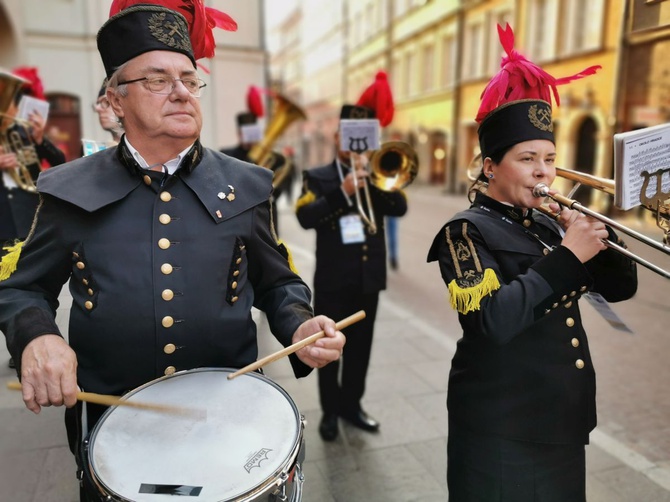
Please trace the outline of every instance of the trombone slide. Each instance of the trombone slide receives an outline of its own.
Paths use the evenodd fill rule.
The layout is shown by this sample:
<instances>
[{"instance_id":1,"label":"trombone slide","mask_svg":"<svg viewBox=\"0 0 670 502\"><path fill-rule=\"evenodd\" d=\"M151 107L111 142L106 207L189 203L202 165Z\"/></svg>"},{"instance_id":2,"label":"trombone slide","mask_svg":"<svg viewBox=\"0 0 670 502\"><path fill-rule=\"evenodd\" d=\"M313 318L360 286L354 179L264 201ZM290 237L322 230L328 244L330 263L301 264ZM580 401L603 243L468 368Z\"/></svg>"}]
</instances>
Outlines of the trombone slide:
<instances>
[{"instance_id":1,"label":"trombone slide","mask_svg":"<svg viewBox=\"0 0 670 502\"><path fill-rule=\"evenodd\" d=\"M558 193L552 194L549 193L549 187L544 183L539 183L533 189L533 195L536 197L549 197L559 204L592 217L603 222L613 228L627 234L648 245L667 254L670 254L670 248L669 248L646 236L609 218L584 206L575 200L564 196ZM670 272L669 272L638 256L619 245L609 240L604 240L605 245L643 266L670 280Z\"/></svg>"}]
</instances>

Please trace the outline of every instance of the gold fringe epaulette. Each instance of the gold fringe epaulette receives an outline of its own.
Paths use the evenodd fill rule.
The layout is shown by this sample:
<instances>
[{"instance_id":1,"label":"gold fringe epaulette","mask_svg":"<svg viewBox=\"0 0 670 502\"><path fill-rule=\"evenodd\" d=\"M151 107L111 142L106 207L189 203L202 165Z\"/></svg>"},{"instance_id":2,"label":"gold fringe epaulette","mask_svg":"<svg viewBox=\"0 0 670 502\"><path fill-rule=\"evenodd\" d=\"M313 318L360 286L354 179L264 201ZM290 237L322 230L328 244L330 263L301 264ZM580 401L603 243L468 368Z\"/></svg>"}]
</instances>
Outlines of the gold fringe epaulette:
<instances>
[{"instance_id":1,"label":"gold fringe epaulette","mask_svg":"<svg viewBox=\"0 0 670 502\"><path fill-rule=\"evenodd\" d=\"M480 309L481 299L500 288L500 284L496 274L492 269L486 269L480 282L473 286L462 287L458 284L456 279L452 280L448 287L450 294L451 306L460 313L463 314Z\"/></svg>"},{"instance_id":2,"label":"gold fringe epaulette","mask_svg":"<svg viewBox=\"0 0 670 502\"><path fill-rule=\"evenodd\" d=\"M316 196L313 191L308 191L297 200L295 207L295 211L297 212L300 208L313 202L316 200Z\"/></svg>"},{"instance_id":3,"label":"gold fringe epaulette","mask_svg":"<svg viewBox=\"0 0 670 502\"><path fill-rule=\"evenodd\" d=\"M23 244L23 241L19 241L14 244L2 248L6 253L0 261L0 281L7 280L16 270Z\"/></svg>"}]
</instances>

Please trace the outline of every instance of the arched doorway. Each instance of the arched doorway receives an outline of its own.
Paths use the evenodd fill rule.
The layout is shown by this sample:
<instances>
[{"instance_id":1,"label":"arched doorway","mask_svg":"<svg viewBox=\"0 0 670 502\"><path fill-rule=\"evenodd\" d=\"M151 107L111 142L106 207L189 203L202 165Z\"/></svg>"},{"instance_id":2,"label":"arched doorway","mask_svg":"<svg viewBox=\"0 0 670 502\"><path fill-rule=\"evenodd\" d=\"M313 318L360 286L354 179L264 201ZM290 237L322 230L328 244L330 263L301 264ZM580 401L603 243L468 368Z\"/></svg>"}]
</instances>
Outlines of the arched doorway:
<instances>
[{"instance_id":1,"label":"arched doorway","mask_svg":"<svg viewBox=\"0 0 670 502\"><path fill-rule=\"evenodd\" d=\"M576 152L575 159L576 165L571 168L577 171L588 174L594 174L595 167L598 127L595 120L590 117L586 117L577 130L576 143ZM590 203L593 190L584 186L579 188L573 197L582 204L587 205Z\"/></svg>"}]
</instances>

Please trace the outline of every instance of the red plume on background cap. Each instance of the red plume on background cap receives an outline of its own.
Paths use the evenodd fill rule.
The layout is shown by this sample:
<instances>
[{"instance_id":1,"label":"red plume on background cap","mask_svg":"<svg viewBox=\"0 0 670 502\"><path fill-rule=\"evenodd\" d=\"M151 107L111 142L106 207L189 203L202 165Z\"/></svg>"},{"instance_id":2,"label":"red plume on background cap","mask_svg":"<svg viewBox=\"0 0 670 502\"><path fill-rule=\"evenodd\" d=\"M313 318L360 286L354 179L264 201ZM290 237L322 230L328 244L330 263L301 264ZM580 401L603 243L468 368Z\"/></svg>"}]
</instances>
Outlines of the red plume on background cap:
<instances>
[{"instance_id":1,"label":"red plume on background cap","mask_svg":"<svg viewBox=\"0 0 670 502\"><path fill-rule=\"evenodd\" d=\"M21 66L13 69L12 73L17 76L25 79L30 82L23 87L31 96L42 100L46 100L43 85L41 79L38 74L38 69L35 67Z\"/></svg>"},{"instance_id":2,"label":"red plume on background cap","mask_svg":"<svg viewBox=\"0 0 670 502\"><path fill-rule=\"evenodd\" d=\"M263 117L264 113L264 108L262 99L261 94L262 94L261 89L255 86L251 85L248 90L247 95L247 107L249 111L258 118Z\"/></svg>"},{"instance_id":3,"label":"red plume on background cap","mask_svg":"<svg viewBox=\"0 0 670 502\"><path fill-rule=\"evenodd\" d=\"M551 95L553 94L556 104L561 105L557 90L557 86L594 74L601 67L600 65L592 66L572 76L560 78L555 78L530 61L514 49L514 34L508 22L504 29L499 24L497 28L501 44L507 55L502 59L500 71L493 77L484 90L481 96L482 101L476 119L480 124L487 114L502 104L513 101L524 99L541 99L551 104Z\"/></svg>"},{"instance_id":4,"label":"red plume on background cap","mask_svg":"<svg viewBox=\"0 0 670 502\"><path fill-rule=\"evenodd\" d=\"M357 106L361 106L369 108L373 110L382 127L387 126L392 121L394 113L394 105L392 93L388 81L386 72L380 71L376 75L374 83L369 86L363 93L357 103Z\"/></svg>"},{"instance_id":5,"label":"red plume on background cap","mask_svg":"<svg viewBox=\"0 0 670 502\"><path fill-rule=\"evenodd\" d=\"M237 31L237 23L228 15L216 9L205 6L202 0L113 0L110 10L110 17L131 6L138 4L152 4L162 6L180 13L185 17L189 27L189 33L195 59L210 58L214 55L215 43L213 33L213 28L218 27L228 31Z\"/></svg>"}]
</instances>

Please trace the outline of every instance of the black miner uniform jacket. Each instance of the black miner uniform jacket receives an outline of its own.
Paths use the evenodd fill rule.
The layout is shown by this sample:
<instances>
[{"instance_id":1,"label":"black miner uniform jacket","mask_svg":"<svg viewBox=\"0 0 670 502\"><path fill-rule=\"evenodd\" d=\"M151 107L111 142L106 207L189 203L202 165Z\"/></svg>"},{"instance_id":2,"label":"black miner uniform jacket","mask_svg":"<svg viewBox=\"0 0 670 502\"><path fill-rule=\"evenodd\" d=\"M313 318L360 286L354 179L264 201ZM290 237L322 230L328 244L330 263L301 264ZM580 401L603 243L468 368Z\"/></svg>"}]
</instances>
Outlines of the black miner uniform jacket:
<instances>
[{"instance_id":1,"label":"black miner uniform jacket","mask_svg":"<svg viewBox=\"0 0 670 502\"><path fill-rule=\"evenodd\" d=\"M54 320L60 289L68 279L73 302L70 315L69 342L78 357L78 384L87 391L118 395L160 376L197 367L240 367L257 360L256 327L250 314L253 305L266 313L272 333L285 347L291 343L292 334L302 322L312 317L311 294L304 282L289 268L286 250L277 244L270 227L268 198L271 191L271 171L244 164L195 143L173 176L140 169L123 143L118 146L41 173L38 185L42 198L34 231L23 248L16 272L0 285L0 329L5 333L11 354L18 363L24 347L38 335L59 332ZM308 375L310 369L296 358L291 358L296 376Z\"/></svg>"},{"instance_id":2,"label":"black miner uniform jacket","mask_svg":"<svg viewBox=\"0 0 670 502\"><path fill-rule=\"evenodd\" d=\"M471 208L454 216L436 236L428 256L429 261L438 260L444 281L449 287L463 330L450 371L447 403L450 421L479 433L532 442L587 444L589 432L596 426L595 376L586 335L582 325L578 303L580 296L590 291L596 292L612 302L631 298L637 289L636 265L628 259L608 248L583 265L567 248L560 245L562 239L557 223L536 210L526 217L520 209L504 205L479 193ZM616 242L617 236L610 230L610 238Z\"/></svg>"},{"instance_id":3,"label":"black miner uniform jacket","mask_svg":"<svg viewBox=\"0 0 670 502\"><path fill-rule=\"evenodd\" d=\"M349 199L341 188L341 181L337 165L334 161L328 165L308 170L303 173L303 193L297 204L297 217L302 227L308 229L314 228L317 232L316 243L316 265L314 283L314 291L336 291L353 287L359 293L373 293L386 289L386 253L384 223L384 216L403 216L407 209L406 197L402 191L383 191L370 184L369 188L377 226L377 233L373 235L365 227L365 242L357 244L343 244L340 228L340 217L358 213L354 194ZM364 209L368 211L365 201L365 196L361 196ZM343 177L349 172L348 167L343 166Z\"/></svg>"}]
</instances>

